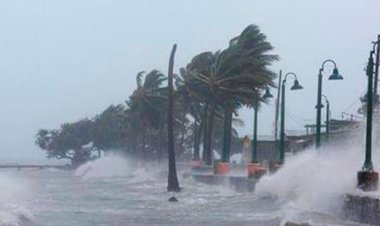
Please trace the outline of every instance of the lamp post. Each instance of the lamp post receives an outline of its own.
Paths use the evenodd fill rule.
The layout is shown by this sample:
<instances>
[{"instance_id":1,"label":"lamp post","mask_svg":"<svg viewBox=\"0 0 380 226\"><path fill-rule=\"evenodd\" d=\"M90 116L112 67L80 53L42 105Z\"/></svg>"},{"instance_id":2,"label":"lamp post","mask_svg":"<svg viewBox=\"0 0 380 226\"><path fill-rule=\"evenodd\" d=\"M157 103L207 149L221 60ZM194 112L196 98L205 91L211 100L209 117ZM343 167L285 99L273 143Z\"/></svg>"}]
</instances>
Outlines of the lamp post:
<instances>
[{"instance_id":1,"label":"lamp post","mask_svg":"<svg viewBox=\"0 0 380 226\"><path fill-rule=\"evenodd\" d=\"M326 141L330 140L329 139L329 132L330 116L330 106L328 98L324 95L321 96L325 98L326 106Z\"/></svg>"},{"instance_id":2,"label":"lamp post","mask_svg":"<svg viewBox=\"0 0 380 226\"><path fill-rule=\"evenodd\" d=\"M323 106L321 102L322 96L322 72L324 72L324 67L327 63L331 63L335 66L334 67L332 75L330 75L329 80L342 80L343 78L339 73L335 61L328 59L323 62L321 68L319 69L318 80L318 86L317 101L316 110L317 108L316 127L316 148L320 148L321 126L321 110Z\"/></svg>"},{"instance_id":3,"label":"lamp post","mask_svg":"<svg viewBox=\"0 0 380 226\"><path fill-rule=\"evenodd\" d=\"M257 163L257 128L258 110L258 98L255 99L254 114L254 127L253 134L252 151L252 158L251 163ZM266 88L266 91L264 95L263 96L264 99L272 98L274 96L270 93L269 88Z\"/></svg>"},{"instance_id":4,"label":"lamp post","mask_svg":"<svg viewBox=\"0 0 380 226\"><path fill-rule=\"evenodd\" d=\"M296 74L292 72L288 72L290 73L285 74L284 81L283 79L282 83L281 104L281 114L280 121L281 119L280 126L280 139L279 158L279 164L283 164L284 163L285 155L285 87L287 76L292 75L294 78L294 83L292 87L291 86L291 90L299 90L304 88L299 84Z\"/></svg>"},{"instance_id":5,"label":"lamp post","mask_svg":"<svg viewBox=\"0 0 380 226\"><path fill-rule=\"evenodd\" d=\"M248 177L251 178L257 178L261 176L266 172L265 168L261 166L262 165L258 163L257 158L257 129L258 109L258 99L260 98L255 98L254 111L254 124L253 131L252 150L252 155L251 162L248 166ZM266 88L265 94L263 96L264 99L271 98L274 96L270 93L269 88Z\"/></svg>"},{"instance_id":6,"label":"lamp post","mask_svg":"<svg viewBox=\"0 0 380 226\"><path fill-rule=\"evenodd\" d=\"M379 44L379 40L373 44L373 49L370 53L369 59L368 61L366 73L368 77L367 101L367 108L366 131L366 137L365 156L365 160L363 165L362 170L357 173L358 184L358 188L359 188L365 191L372 191L377 190L378 184L378 173L373 170L372 157L371 153L372 149L372 124L373 102L373 85L374 65L374 61L373 56L375 52L375 48L376 44Z\"/></svg>"}]
</instances>

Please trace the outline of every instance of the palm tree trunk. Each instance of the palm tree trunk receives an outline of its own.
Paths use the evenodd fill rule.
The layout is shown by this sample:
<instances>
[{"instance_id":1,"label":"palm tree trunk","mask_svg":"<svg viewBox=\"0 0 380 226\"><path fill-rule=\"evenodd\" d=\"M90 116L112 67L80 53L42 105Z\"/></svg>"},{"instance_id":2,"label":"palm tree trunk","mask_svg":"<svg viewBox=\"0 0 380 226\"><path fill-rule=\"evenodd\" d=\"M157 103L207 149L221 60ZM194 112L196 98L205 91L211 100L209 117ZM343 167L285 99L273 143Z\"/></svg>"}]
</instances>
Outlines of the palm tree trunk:
<instances>
[{"instance_id":1,"label":"palm tree trunk","mask_svg":"<svg viewBox=\"0 0 380 226\"><path fill-rule=\"evenodd\" d=\"M207 118L207 130L205 131L206 135L205 146L205 164L208 165L212 165L213 158L212 147L212 143L213 125L215 109L215 103L211 103L209 106Z\"/></svg>"},{"instance_id":2,"label":"palm tree trunk","mask_svg":"<svg viewBox=\"0 0 380 226\"><path fill-rule=\"evenodd\" d=\"M223 143L222 162L226 162L228 163L230 158L230 154L231 138L232 120L232 110L231 112L229 108L226 108L224 114L224 128Z\"/></svg>"},{"instance_id":3,"label":"palm tree trunk","mask_svg":"<svg viewBox=\"0 0 380 226\"><path fill-rule=\"evenodd\" d=\"M200 145L201 139L202 127L203 127L202 123L195 121L194 126L194 153L193 160L197 161L200 160Z\"/></svg>"},{"instance_id":4,"label":"palm tree trunk","mask_svg":"<svg viewBox=\"0 0 380 226\"><path fill-rule=\"evenodd\" d=\"M141 148L141 152L142 160L146 160L146 151L145 149L146 145L145 141L146 143L146 132L145 127L142 132L142 135L141 140L142 138L141 145L142 145Z\"/></svg>"},{"instance_id":5,"label":"palm tree trunk","mask_svg":"<svg viewBox=\"0 0 380 226\"><path fill-rule=\"evenodd\" d=\"M164 116L160 115L159 120L160 120L159 125L159 129L158 138L159 142L158 147L158 161L161 162L163 149L163 127L162 120L163 122L163 117Z\"/></svg>"},{"instance_id":6,"label":"palm tree trunk","mask_svg":"<svg viewBox=\"0 0 380 226\"><path fill-rule=\"evenodd\" d=\"M203 139L203 146L202 161L205 162L206 162L206 156L207 142L207 132L208 122L207 124L208 116L208 104L206 104L204 108L204 114L202 119L202 123Z\"/></svg>"},{"instance_id":7,"label":"palm tree trunk","mask_svg":"<svg viewBox=\"0 0 380 226\"><path fill-rule=\"evenodd\" d=\"M183 157L185 153L185 149L184 145L185 141L185 137L186 127L184 122L182 126L181 124L181 133L179 145L179 155L178 157L180 160L184 158Z\"/></svg>"},{"instance_id":8,"label":"palm tree trunk","mask_svg":"<svg viewBox=\"0 0 380 226\"><path fill-rule=\"evenodd\" d=\"M174 57L176 49L176 44L174 44L171 53L169 61L168 76L168 113L167 117L168 141L168 166L169 170L168 177L168 185L167 190L170 192L179 192L180 190L176 169L175 155L174 144L174 139L173 116L173 75Z\"/></svg>"},{"instance_id":9,"label":"palm tree trunk","mask_svg":"<svg viewBox=\"0 0 380 226\"><path fill-rule=\"evenodd\" d=\"M163 132L162 128L160 128L158 136L159 136L158 149L158 160L160 163L162 159L163 149L163 141L162 132Z\"/></svg>"}]
</instances>

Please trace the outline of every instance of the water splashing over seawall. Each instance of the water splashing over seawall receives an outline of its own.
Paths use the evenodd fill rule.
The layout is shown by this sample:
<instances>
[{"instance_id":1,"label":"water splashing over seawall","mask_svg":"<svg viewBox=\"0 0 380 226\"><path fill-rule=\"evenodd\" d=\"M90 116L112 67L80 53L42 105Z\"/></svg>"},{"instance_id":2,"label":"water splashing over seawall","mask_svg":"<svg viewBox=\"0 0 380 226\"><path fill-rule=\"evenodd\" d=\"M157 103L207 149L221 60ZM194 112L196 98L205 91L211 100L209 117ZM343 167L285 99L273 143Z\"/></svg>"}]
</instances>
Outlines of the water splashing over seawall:
<instances>
[{"instance_id":1,"label":"water splashing over seawall","mask_svg":"<svg viewBox=\"0 0 380 226\"><path fill-rule=\"evenodd\" d=\"M257 195L263 197L275 197L284 202L284 210L288 210L289 213L294 211L294 209L299 209L329 214L340 214L346 193L357 192L356 185L357 181L356 174L361 169L364 159L364 149L361 141L346 141L344 143L329 145L317 150L313 148L301 153L286 161L285 165L276 173L272 175L264 176L257 185L256 190ZM380 162L379 155L374 151L373 162Z\"/></svg>"}]
</instances>

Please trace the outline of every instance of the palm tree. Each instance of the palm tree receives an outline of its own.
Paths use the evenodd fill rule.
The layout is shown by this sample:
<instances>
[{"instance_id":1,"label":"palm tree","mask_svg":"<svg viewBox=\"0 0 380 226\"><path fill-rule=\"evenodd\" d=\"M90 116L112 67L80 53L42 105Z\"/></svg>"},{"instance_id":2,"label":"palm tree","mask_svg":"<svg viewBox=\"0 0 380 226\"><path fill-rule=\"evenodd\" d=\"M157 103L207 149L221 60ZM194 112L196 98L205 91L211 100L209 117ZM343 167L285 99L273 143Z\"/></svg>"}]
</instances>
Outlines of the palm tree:
<instances>
[{"instance_id":1,"label":"palm tree","mask_svg":"<svg viewBox=\"0 0 380 226\"><path fill-rule=\"evenodd\" d=\"M174 97L173 78L174 57L176 49L176 44L174 44L170 55L168 73L168 113L167 117L168 137L168 166L169 170L168 175L168 185L167 189L170 193L172 191L176 192L180 192L180 188L177 176L176 169L175 154L174 145L173 114Z\"/></svg>"},{"instance_id":2,"label":"palm tree","mask_svg":"<svg viewBox=\"0 0 380 226\"><path fill-rule=\"evenodd\" d=\"M186 68L192 75L191 86L196 94L201 98L202 102L205 106L205 117L206 121L205 125L204 148L206 164L212 164L212 149L211 145L213 124L216 109L220 108L224 109L224 117L227 121L227 127L231 122L232 113L235 111L235 105L245 105L252 106L254 102L254 98L258 96L258 90L262 89L267 86L274 86L273 80L276 75L268 69L272 62L278 59L277 55L267 54L273 48L270 43L266 41L265 35L261 33L258 27L254 25L250 25L237 37L231 40L228 48L214 53L210 52L204 52L195 56ZM226 137L230 136L230 129L226 128Z\"/></svg>"},{"instance_id":3,"label":"palm tree","mask_svg":"<svg viewBox=\"0 0 380 226\"><path fill-rule=\"evenodd\" d=\"M147 141L146 137L148 129L153 129L157 130L161 128L162 124L162 119L166 114L167 87L163 87L163 82L167 79L165 75L160 72L156 70L152 70L152 71L146 74L143 72L138 73L136 77L137 83L137 88L130 97L130 100L126 102L130 109L131 118L136 119L132 122L132 126L137 129L136 130L139 134L141 138L141 153L145 159L146 157L146 147ZM144 82L143 81L143 76L145 75Z\"/></svg>"},{"instance_id":4,"label":"palm tree","mask_svg":"<svg viewBox=\"0 0 380 226\"><path fill-rule=\"evenodd\" d=\"M200 160L200 148L202 132L203 124L202 115L204 107L202 103L202 98L199 96L197 94L192 86L192 81L193 77L191 73L184 68L180 68L180 75L175 75L175 84L177 88L177 92L176 92L178 99L177 103L181 104L182 111L187 114L190 114L194 120L194 123L192 124L193 136L194 139L193 144L193 149L194 153L193 156L193 160L197 161Z\"/></svg>"},{"instance_id":5,"label":"palm tree","mask_svg":"<svg viewBox=\"0 0 380 226\"><path fill-rule=\"evenodd\" d=\"M129 117L128 112L124 105L118 104L120 105L111 105L99 115L95 116L94 121L94 125L93 138L94 146L98 149L99 155L101 150L105 151L112 150L121 150L125 146L125 142L124 138L126 137L128 130L130 126L130 121Z\"/></svg>"}]
</instances>

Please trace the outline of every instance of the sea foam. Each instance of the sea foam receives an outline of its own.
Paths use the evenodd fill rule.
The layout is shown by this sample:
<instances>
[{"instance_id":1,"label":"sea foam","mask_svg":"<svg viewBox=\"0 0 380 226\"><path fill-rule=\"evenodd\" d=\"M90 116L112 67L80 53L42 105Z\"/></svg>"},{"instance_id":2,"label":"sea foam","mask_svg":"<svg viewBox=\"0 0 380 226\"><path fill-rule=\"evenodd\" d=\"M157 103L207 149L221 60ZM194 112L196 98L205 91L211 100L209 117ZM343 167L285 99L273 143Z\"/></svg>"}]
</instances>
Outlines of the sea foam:
<instances>
[{"instance_id":1,"label":"sea foam","mask_svg":"<svg viewBox=\"0 0 380 226\"><path fill-rule=\"evenodd\" d=\"M78 167L78 168L75 172L75 176L78 176L84 179L99 178L103 178L120 177L127 176L131 174L131 170L130 163L126 158L115 155L109 155L104 157L88 162Z\"/></svg>"}]
</instances>

